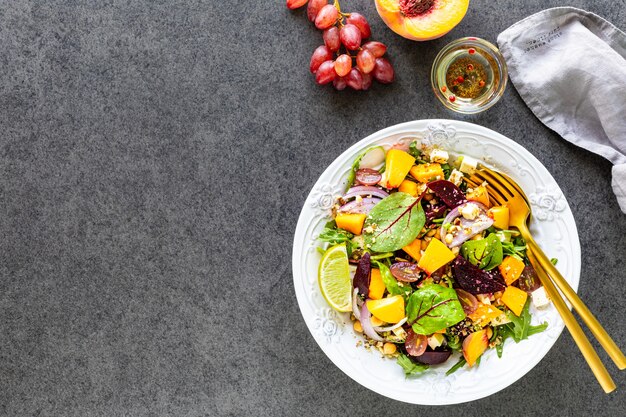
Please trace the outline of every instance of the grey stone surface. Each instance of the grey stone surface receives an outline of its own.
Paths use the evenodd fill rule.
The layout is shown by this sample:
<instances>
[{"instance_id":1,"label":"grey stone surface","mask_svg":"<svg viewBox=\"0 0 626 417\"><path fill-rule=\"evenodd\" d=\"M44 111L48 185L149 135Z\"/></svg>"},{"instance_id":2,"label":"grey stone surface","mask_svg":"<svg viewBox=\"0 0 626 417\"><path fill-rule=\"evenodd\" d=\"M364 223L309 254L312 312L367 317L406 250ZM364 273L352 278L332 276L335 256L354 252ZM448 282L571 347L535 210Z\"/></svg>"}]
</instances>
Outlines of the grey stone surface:
<instances>
[{"instance_id":1,"label":"grey stone surface","mask_svg":"<svg viewBox=\"0 0 626 417\"><path fill-rule=\"evenodd\" d=\"M387 399L358 385L331 364L313 340L301 318L292 286L291 247L297 216L314 181L338 154L365 135L392 124L421 118L453 118L471 121L501 132L528 148L555 176L570 203L579 228L583 257L580 295L625 348L626 221L610 190L610 163L565 142L535 119L511 87L497 106L483 114L466 118L446 112L429 90L429 69L436 52L450 40L470 34L492 40L510 24L557 1L498 2L474 0L464 21L443 39L425 43L406 42L387 29L377 16L372 1L343 0L344 10L360 10L372 23L374 38L387 42L398 80L390 86L377 85L366 93L318 88L308 71L308 60L322 38L301 12L288 12L283 2L185 1L10 1L0 2L0 416L243 416L419 415L510 416L624 416L626 377L606 361L621 390L604 396L568 334L564 334L543 361L514 385L489 398L464 405L433 408L413 406ZM570 1L626 28L626 2Z\"/></svg>"}]
</instances>

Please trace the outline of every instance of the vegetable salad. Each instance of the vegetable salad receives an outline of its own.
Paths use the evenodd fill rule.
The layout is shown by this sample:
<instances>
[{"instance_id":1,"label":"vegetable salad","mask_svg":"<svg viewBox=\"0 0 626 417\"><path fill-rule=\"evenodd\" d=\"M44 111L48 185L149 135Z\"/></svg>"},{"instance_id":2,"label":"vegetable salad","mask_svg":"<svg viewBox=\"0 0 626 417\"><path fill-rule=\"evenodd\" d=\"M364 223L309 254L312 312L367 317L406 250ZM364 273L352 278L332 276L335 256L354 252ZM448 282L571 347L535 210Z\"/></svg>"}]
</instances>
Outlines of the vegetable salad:
<instances>
[{"instance_id":1,"label":"vegetable salad","mask_svg":"<svg viewBox=\"0 0 626 417\"><path fill-rule=\"evenodd\" d=\"M320 277L320 285L327 301L336 295L325 294L325 287L348 292L345 311L350 310L355 332L364 336L359 343L397 360L407 376L419 374L431 366L446 363L452 356L461 358L449 367L448 374L466 366L477 366L486 350L493 347L501 357L505 340L510 338L518 342L545 329L547 324L531 325L530 303L541 309L550 303L526 255L526 244L517 231L509 230L509 211L507 206L492 206L486 184L471 189L465 180L477 167L478 161L468 156L451 157L446 150L426 147L416 141L405 147L399 145L387 150L380 146L365 149L355 160L349 175L346 193L338 199L333 209L333 219L320 234L321 251L345 251L347 259L336 261L350 263L350 284L341 290L326 283L334 277Z\"/></svg>"}]
</instances>

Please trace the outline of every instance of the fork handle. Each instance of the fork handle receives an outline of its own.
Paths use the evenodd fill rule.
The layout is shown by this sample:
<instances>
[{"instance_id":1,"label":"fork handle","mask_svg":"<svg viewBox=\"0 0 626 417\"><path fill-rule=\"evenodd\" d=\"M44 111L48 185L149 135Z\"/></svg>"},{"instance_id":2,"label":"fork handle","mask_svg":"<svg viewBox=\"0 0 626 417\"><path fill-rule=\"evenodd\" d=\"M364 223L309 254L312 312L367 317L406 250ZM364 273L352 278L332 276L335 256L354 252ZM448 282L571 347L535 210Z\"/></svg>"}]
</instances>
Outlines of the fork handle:
<instances>
[{"instance_id":1,"label":"fork handle","mask_svg":"<svg viewBox=\"0 0 626 417\"><path fill-rule=\"evenodd\" d=\"M537 260L536 253L532 250L527 253L528 258L535 268L540 280L544 286L555 307L562 318L571 335L605 393L609 393L616 389L616 385L587 338L579 324L574 317L552 281L540 266ZM542 251L539 255L543 255Z\"/></svg>"},{"instance_id":2,"label":"fork handle","mask_svg":"<svg viewBox=\"0 0 626 417\"><path fill-rule=\"evenodd\" d=\"M527 241L531 250L536 256L539 263L558 287L565 297L572 305L572 306L578 313L583 321L589 328L594 336L620 370L626 369L626 357L596 318L587 307L543 252L532 238Z\"/></svg>"}]
</instances>

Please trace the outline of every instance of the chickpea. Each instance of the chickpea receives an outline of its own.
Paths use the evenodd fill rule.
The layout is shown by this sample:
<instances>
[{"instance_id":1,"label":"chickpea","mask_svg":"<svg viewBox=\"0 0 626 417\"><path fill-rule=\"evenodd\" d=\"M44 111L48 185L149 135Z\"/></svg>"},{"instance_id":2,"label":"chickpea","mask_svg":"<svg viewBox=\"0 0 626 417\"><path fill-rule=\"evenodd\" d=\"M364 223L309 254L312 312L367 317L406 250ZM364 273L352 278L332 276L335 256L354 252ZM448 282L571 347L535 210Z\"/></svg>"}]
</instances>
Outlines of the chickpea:
<instances>
[{"instance_id":1,"label":"chickpea","mask_svg":"<svg viewBox=\"0 0 626 417\"><path fill-rule=\"evenodd\" d=\"M394 354L397 350L396 344L387 342L383 346L383 353L386 355L390 355Z\"/></svg>"},{"instance_id":2,"label":"chickpea","mask_svg":"<svg viewBox=\"0 0 626 417\"><path fill-rule=\"evenodd\" d=\"M362 333L363 330L360 321L358 321L358 320L354 322L353 327L354 330L359 333Z\"/></svg>"}]
</instances>

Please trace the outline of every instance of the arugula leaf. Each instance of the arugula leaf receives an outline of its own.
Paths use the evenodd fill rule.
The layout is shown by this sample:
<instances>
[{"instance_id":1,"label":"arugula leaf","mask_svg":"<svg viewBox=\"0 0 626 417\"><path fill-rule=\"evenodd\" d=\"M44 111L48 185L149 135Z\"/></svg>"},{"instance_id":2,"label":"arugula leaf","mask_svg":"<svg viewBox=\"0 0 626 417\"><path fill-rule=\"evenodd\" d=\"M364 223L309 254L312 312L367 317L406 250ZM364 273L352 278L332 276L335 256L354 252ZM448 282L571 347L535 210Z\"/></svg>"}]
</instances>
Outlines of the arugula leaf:
<instances>
[{"instance_id":1,"label":"arugula leaf","mask_svg":"<svg viewBox=\"0 0 626 417\"><path fill-rule=\"evenodd\" d=\"M446 376L448 376L452 374L462 367L466 364L466 361L464 357L462 355L458 362L454 365L446 372Z\"/></svg>"},{"instance_id":2,"label":"arugula leaf","mask_svg":"<svg viewBox=\"0 0 626 417\"><path fill-rule=\"evenodd\" d=\"M453 325L463 320L466 316L459 301L455 289L444 287L438 284L428 284L415 291L409 298L406 308L408 322L412 324L413 331L418 334L429 335Z\"/></svg>"},{"instance_id":3,"label":"arugula leaf","mask_svg":"<svg viewBox=\"0 0 626 417\"><path fill-rule=\"evenodd\" d=\"M425 223L425 215L419 199L402 192L397 192L381 200L370 212L364 224L364 241L374 252L388 252L398 250L414 241Z\"/></svg>"},{"instance_id":4,"label":"arugula leaf","mask_svg":"<svg viewBox=\"0 0 626 417\"><path fill-rule=\"evenodd\" d=\"M319 240L330 243L331 245L335 245L341 243L350 241L354 235L347 231L341 229L333 228L326 226L320 234L318 238Z\"/></svg>"},{"instance_id":5,"label":"arugula leaf","mask_svg":"<svg viewBox=\"0 0 626 417\"><path fill-rule=\"evenodd\" d=\"M417 141L414 141L410 143L408 153L416 159L416 160L420 158L422 153L418 148L417 145Z\"/></svg>"},{"instance_id":6,"label":"arugula leaf","mask_svg":"<svg viewBox=\"0 0 626 417\"><path fill-rule=\"evenodd\" d=\"M409 357L404 354L400 354L397 359L397 363L402 367L406 376L416 375L423 372L429 368L429 366L424 364L414 363Z\"/></svg>"},{"instance_id":7,"label":"arugula leaf","mask_svg":"<svg viewBox=\"0 0 626 417\"><path fill-rule=\"evenodd\" d=\"M462 256L473 264L484 270L489 270L493 269L502 263L503 257L503 246L496 234L489 234L485 239L466 241L462 246L460 251Z\"/></svg>"},{"instance_id":8,"label":"arugula leaf","mask_svg":"<svg viewBox=\"0 0 626 417\"><path fill-rule=\"evenodd\" d=\"M512 321L511 322L494 328L502 338L501 344L496 345L496 350L499 357L501 358L504 341L509 338L511 338L517 343L528 338L530 336L544 331L549 325L545 322L539 325L531 325L531 316L529 311L530 301L528 299L519 318L515 314L510 311L506 311L507 318Z\"/></svg>"},{"instance_id":9,"label":"arugula leaf","mask_svg":"<svg viewBox=\"0 0 626 417\"><path fill-rule=\"evenodd\" d=\"M399 283L391 273L389 267L385 264L381 262L377 261L372 261L378 268L380 272L382 280L388 292L392 295L405 295L405 293L412 291L410 287L400 287Z\"/></svg>"}]
</instances>

